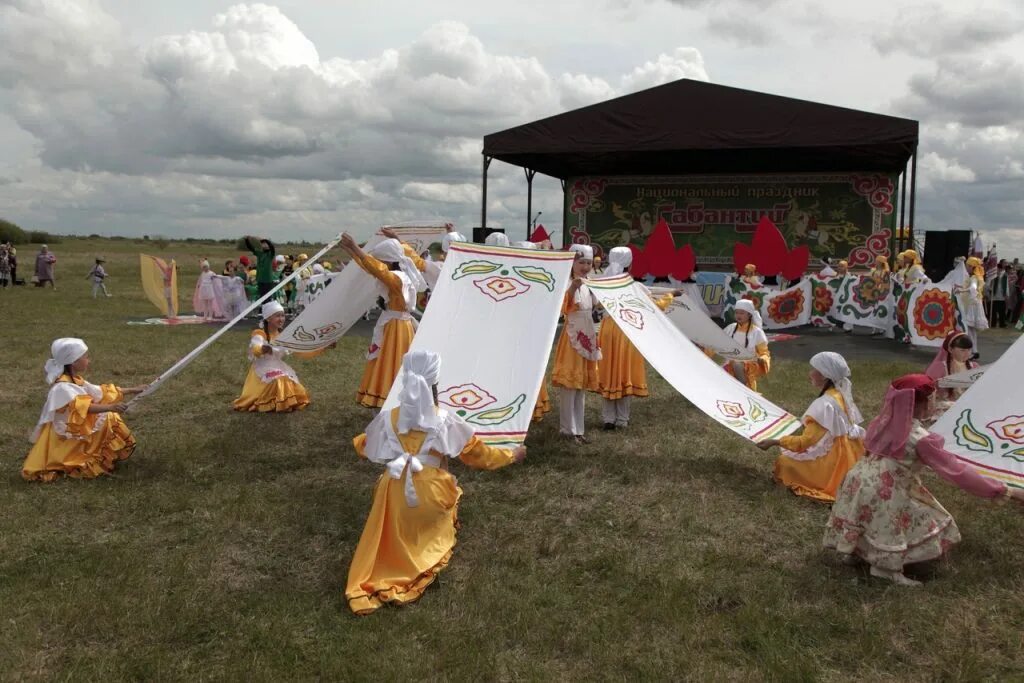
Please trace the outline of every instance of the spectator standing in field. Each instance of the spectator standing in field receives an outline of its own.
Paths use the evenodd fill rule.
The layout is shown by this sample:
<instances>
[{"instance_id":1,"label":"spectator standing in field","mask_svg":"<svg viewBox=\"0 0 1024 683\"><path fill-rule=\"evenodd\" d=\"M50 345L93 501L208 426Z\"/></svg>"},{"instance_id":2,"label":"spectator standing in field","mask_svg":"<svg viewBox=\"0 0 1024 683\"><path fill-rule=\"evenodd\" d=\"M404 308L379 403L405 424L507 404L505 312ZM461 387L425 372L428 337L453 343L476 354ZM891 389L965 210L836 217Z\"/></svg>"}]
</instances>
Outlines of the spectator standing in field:
<instances>
[{"instance_id":1,"label":"spectator standing in field","mask_svg":"<svg viewBox=\"0 0 1024 683\"><path fill-rule=\"evenodd\" d=\"M8 260L10 268L10 280L12 285L18 285L17 274L17 251L12 242L9 240L6 244L8 255Z\"/></svg>"},{"instance_id":2,"label":"spectator standing in field","mask_svg":"<svg viewBox=\"0 0 1024 683\"><path fill-rule=\"evenodd\" d=\"M0 287L6 288L11 275L10 260L8 249L6 244L0 245Z\"/></svg>"},{"instance_id":3,"label":"spectator standing in field","mask_svg":"<svg viewBox=\"0 0 1024 683\"><path fill-rule=\"evenodd\" d=\"M92 296L95 299L101 290L106 297L112 297L105 285L105 279L108 275L103 267L104 259L100 257L95 259L95 265L86 277L92 280Z\"/></svg>"},{"instance_id":4,"label":"spectator standing in field","mask_svg":"<svg viewBox=\"0 0 1024 683\"><path fill-rule=\"evenodd\" d=\"M41 288L48 282L53 289L55 289L54 273L54 269L56 258L54 254L50 252L47 245L43 244L39 253L36 258L35 272L36 286Z\"/></svg>"},{"instance_id":5,"label":"spectator standing in field","mask_svg":"<svg viewBox=\"0 0 1024 683\"><path fill-rule=\"evenodd\" d=\"M1007 263L1004 261L1000 261L997 267L996 274L989 285L990 289L990 296L992 315L991 323L992 327L1006 328L1006 318L1008 291Z\"/></svg>"},{"instance_id":6,"label":"spectator standing in field","mask_svg":"<svg viewBox=\"0 0 1024 683\"><path fill-rule=\"evenodd\" d=\"M257 273L256 281L258 296L261 297L268 293L275 285L274 270L274 262L276 255L276 249L272 242L265 238L257 238L249 235L245 240L246 246L257 257L256 269Z\"/></svg>"}]
</instances>

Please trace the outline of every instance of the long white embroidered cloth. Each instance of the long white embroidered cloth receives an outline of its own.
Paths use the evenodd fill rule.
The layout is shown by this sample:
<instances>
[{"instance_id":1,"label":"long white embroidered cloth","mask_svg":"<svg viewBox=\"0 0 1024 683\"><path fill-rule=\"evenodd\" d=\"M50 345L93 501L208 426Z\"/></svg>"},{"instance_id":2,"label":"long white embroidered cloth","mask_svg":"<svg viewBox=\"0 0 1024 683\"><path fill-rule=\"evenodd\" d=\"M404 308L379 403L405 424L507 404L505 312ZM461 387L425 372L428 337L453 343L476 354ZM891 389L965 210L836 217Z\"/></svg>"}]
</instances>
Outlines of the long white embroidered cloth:
<instances>
[{"instance_id":1,"label":"long white embroidered cloth","mask_svg":"<svg viewBox=\"0 0 1024 683\"><path fill-rule=\"evenodd\" d=\"M945 412L930 430L945 437L945 447L963 461L971 465L981 474L1014 486L1024 488L1024 380L1024 336L1022 336L968 388L946 413Z\"/></svg>"},{"instance_id":2,"label":"long white embroidered cloth","mask_svg":"<svg viewBox=\"0 0 1024 683\"><path fill-rule=\"evenodd\" d=\"M341 338L374 304L378 296L377 280L368 274L355 264L349 264L331 282L282 332L274 341L274 345L297 351L311 351L324 348ZM446 231L442 228L397 228L399 239L419 252L426 249L433 241L439 241ZM377 233L367 243L364 249L368 250L385 238Z\"/></svg>"},{"instance_id":3,"label":"long white embroidered cloth","mask_svg":"<svg viewBox=\"0 0 1024 683\"><path fill-rule=\"evenodd\" d=\"M710 417L738 434L754 441L778 438L799 429L800 421L794 416L734 379L703 353L656 307L642 287L627 274L619 277L587 280L590 289L607 311L602 324L617 324L654 369L681 394Z\"/></svg>"},{"instance_id":4,"label":"long white embroidered cloth","mask_svg":"<svg viewBox=\"0 0 1024 683\"><path fill-rule=\"evenodd\" d=\"M745 348L720 328L707 314L702 302L697 301L684 289L683 294L675 298L665 313L669 320L682 331L687 338L702 347L712 349L724 358L733 360L750 359L755 355L751 349Z\"/></svg>"},{"instance_id":5,"label":"long white embroidered cloth","mask_svg":"<svg viewBox=\"0 0 1024 683\"><path fill-rule=\"evenodd\" d=\"M438 397L440 405L472 425L478 438L492 445L515 445L524 441L544 375L574 257L572 252L550 252L453 242L448 252L437 284L409 350L431 350L442 357ZM399 374L383 409L396 407L402 379Z\"/></svg>"}]
</instances>

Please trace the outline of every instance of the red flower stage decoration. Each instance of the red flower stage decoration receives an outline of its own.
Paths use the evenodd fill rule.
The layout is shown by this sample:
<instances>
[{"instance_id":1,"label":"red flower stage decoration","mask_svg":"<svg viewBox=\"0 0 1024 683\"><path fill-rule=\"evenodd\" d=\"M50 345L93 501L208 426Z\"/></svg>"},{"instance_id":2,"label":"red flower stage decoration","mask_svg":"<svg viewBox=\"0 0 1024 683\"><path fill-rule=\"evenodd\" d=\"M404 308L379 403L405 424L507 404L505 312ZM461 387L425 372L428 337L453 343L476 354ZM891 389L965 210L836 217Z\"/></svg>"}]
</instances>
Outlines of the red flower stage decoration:
<instances>
[{"instance_id":1,"label":"red flower stage decoration","mask_svg":"<svg viewBox=\"0 0 1024 683\"><path fill-rule=\"evenodd\" d=\"M737 273L742 273L745 266L751 263L755 265L759 274L766 276L782 275L789 280L794 280L802 276L806 271L810 257L809 247L805 244L789 251L784 237L777 227L767 216L763 216L758 223L751 246L738 242L734 248L734 266Z\"/></svg>"},{"instance_id":2,"label":"red flower stage decoration","mask_svg":"<svg viewBox=\"0 0 1024 683\"><path fill-rule=\"evenodd\" d=\"M678 280L685 280L690 277L696 265L696 258L692 247L688 244L677 250L670 228L665 220L661 218L642 249L632 245L628 246L633 251L633 260L630 272L634 277L640 278L650 275L657 278L671 276Z\"/></svg>"},{"instance_id":3,"label":"red flower stage decoration","mask_svg":"<svg viewBox=\"0 0 1024 683\"><path fill-rule=\"evenodd\" d=\"M530 242L537 244L551 240L550 236L542 224L538 224L530 237Z\"/></svg>"},{"instance_id":4,"label":"red flower stage decoration","mask_svg":"<svg viewBox=\"0 0 1024 683\"><path fill-rule=\"evenodd\" d=\"M768 314L771 319L781 324L786 324L798 319L804 309L804 294L802 289L796 288L773 298L769 304L768 309Z\"/></svg>"},{"instance_id":5,"label":"red flower stage decoration","mask_svg":"<svg viewBox=\"0 0 1024 683\"><path fill-rule=\"evenodd\" d=\"M922 293L916 300L913 313L915 326L919 335L929 340L944 339L948 334L956 329L956 318L953 303L950 296L938 288L930 288Z\"/></svg>"}]
</instances>

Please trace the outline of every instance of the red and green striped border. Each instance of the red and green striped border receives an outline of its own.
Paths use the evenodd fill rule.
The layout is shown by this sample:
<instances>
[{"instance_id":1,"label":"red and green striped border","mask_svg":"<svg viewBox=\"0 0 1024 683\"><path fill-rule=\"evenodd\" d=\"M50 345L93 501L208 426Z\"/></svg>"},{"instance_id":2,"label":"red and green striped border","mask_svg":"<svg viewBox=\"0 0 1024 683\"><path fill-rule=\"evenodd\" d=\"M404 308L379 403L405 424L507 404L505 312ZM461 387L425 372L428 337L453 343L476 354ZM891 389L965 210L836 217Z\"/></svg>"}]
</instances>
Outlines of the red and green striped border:
<instances>
[{"instance_id":1,"label":"red and green striped border","mask_svg":"<svg viewBox=\"0 0 1024 683\"><path fill-rule=\"evenodd\" d=\"M461 253L512 258L535 261L572 261L576 258L574 252L545 251L474 244L476 243L452 242L449 247L449 252L457 252Z\"/></svg>"}]
</instances>

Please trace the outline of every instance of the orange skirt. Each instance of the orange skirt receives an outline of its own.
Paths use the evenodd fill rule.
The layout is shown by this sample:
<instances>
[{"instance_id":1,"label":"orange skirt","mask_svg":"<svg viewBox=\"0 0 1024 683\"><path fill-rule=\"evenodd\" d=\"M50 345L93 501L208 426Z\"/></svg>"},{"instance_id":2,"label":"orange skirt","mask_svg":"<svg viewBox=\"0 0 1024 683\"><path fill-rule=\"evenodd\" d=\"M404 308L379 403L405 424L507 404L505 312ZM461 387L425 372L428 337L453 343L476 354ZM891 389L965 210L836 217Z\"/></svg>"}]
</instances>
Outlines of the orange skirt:
<instances>
[{"instance_id":1,"label":"orange skirt","mask_svg":"<svg viewBox=\"0 0 1024 683\"><path fill-rule=\"evenodd\" d=\"M381 346L378 356L374 359L367 361L357 395L357 402L365 407L379 408L383 406L400 369L403 358L411 345L415 332L412 321L398 319L388 322L384 327Z\"/></svg>"},{"instance_id":2,"label":"orange skirt","mask_svg":"<svg viewBox=\"0 0 1024 683\"><path fill-rule=\"evenodd\" d=\"M646 366L644 358L636 349L619 327L614 322L606 321L600 326L599 341L602 354L598 375L599 392L605 399L616 400L631 396L638 397L648 397L649 393L646 377Z\"/></svg>"},{"instance_id":3,"label":"orange skirt","mask_svg":"<svg viewBox=\"0 0 1024 683\"><path fill-rule=\"evenodd\" d=\"M268 383L262 382L250 366L240 397L233 402L233 407L236 411L263 412L289 412L302 410L310 404L309 395L303 386L287 377L279 377Z\"/></svg>"},{"instance_id":4,"label":"orange skirt","mask_svg":"<svg viewBox=\"0 0 1024 683\"><path fill-rule=\"evenodd\" d=\"M549 395L546 384L544 381L541 386L537 401L533 412L532 419L533 422L537 422L543 419L544 415L551 411Z\"/></svg>"},{"instance_id":5,"label":"orange skirt","mask_svg":"<svg viewBox=\"0 0 1024 683\"><path fill-rule=\"evenodd\" d=\"M136 446L136 442L129 428L118 413L103 413L104 419L101 427L83 440L62 437L53 430L52 424L44 425L41 434L23 463L22 476L27 480L50 482L64 476L75 478L90 479L111 473L117 463L130 457Z\"/></svg>"},{"instance_id":6,"label":"orange skirt","mask_svg":"<svg viewBox=\"0 0 1024 683\"><path fill-rule=\"evenodd\" d=\"M556 348L554 364L551 380L554 386L569 389L598 391L598 362L588 360L575 351L571 345L565 327L563 327Z\"/></svg>"}]
</instances>

